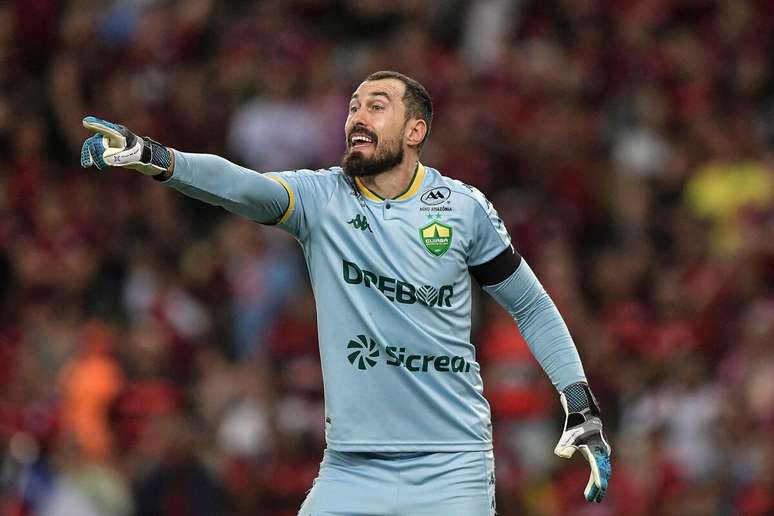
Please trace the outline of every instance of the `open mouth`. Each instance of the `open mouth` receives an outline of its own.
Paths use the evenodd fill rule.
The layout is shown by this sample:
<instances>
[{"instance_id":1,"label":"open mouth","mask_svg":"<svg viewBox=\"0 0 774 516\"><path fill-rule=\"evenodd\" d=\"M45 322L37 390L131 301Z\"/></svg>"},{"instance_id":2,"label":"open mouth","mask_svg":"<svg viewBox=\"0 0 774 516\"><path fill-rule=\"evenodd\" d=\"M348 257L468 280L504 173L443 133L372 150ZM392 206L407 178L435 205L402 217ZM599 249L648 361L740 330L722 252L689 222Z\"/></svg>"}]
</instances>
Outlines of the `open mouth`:
<instances>
[{"instance_id":1,"label":"open mouth","mask_svg":"<svg viewBox=\"0 0 774 516\"><path fill-rule=\"evenodd\" d=\"M376 139L370 135L361 132L350 135L349 140L349 144L352 149L358 150L362 150L370 146L375 144Z\"/></svg>"}]
</instances>

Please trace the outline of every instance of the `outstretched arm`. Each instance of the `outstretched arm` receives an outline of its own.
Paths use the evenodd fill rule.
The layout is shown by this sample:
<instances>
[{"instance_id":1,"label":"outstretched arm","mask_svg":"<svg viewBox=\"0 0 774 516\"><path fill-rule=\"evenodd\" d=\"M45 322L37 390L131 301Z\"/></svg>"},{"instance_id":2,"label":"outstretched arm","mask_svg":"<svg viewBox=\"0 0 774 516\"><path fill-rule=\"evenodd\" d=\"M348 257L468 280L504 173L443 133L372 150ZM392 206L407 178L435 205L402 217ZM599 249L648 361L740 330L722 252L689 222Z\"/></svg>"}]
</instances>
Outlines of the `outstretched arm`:
<instances>
[{"instance_id":1,"label":"outstretched arm","mask_svg":"<svg viewBox=\"0 0 774 516\"><path fill-rule=\"evenodd\" d=\"M288 212L290 197L286 187L279 182L265 175L237 165L216 155L185 153L173 150L174 168L169 178L164 181L169 186L189 196L226 209L261 223L277 223Z\"/></svg>"},{"instance_id":2,"label":"outstretched arm","mask_svg":"<svg viewBox=\"0 0 774 516\"><path fill-rule=\"evenodd\" d=\"M276 223L282 220L292 208L290 190L281 181L234 164L223 158L212 155L184 153L170 149L148 138L139 137L123 126L89 116L83 119L83 126L97 132L84 142L81 157L81 165L85 167L94 166L100 170L110 166L131 169L165 182L171 187L189 196L226 209L261 223Z\"/></svg>"}]
</instances>

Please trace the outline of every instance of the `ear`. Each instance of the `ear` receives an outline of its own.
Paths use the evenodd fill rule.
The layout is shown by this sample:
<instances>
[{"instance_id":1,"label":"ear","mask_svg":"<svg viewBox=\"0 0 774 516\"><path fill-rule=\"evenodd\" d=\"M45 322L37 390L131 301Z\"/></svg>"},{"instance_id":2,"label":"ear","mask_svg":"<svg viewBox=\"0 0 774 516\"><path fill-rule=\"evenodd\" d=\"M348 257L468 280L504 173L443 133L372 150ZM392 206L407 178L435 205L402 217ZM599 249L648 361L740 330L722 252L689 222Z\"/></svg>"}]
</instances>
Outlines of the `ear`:
<instances>
[{"instance_id":1,"label":"ear","mask_svg":"<svg viewBox=\"0 0 774 516\"><path fill-rule=\"evenodd\" d=\"M414 147L418 147L423 141L427 133L427 124L424 120L412 118L407 122L405 130L405 137L407 145Z\"/></svg>"}]
</instances>

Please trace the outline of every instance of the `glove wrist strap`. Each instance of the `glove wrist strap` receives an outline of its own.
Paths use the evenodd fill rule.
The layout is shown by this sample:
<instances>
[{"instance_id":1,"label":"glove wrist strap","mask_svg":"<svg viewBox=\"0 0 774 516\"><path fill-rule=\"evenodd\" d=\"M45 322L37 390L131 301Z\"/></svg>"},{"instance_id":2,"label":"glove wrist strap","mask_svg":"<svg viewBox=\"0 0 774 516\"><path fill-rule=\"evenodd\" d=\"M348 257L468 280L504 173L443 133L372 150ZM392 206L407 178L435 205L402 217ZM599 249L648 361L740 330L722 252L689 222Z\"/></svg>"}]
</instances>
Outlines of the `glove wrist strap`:
<instances>
[{"instance_id":1,"label":"glove wrist strap","mask_svg":"<svg viewBox=\"0 0 774 516\"><path fill-rule=\"evenodd\" d=\"M577 382L566 387L562 392L566 400L568 413L588 413L592 415L599 416L601 412L597 401L587 384L584 382Z\"/></svg>"},{"instance_id":2,"label":"glove wrist strap","mask_svg":"<svg viewBox=\"0 0 774 516\"><path fill-rule=\"evenodd\" d=\"M157 142L147 137L143 137L143 147L140 161L145 164L149 164L160 169L161 173L168 171L171 164L169 149Z\"/></svg>"}]
</instances>

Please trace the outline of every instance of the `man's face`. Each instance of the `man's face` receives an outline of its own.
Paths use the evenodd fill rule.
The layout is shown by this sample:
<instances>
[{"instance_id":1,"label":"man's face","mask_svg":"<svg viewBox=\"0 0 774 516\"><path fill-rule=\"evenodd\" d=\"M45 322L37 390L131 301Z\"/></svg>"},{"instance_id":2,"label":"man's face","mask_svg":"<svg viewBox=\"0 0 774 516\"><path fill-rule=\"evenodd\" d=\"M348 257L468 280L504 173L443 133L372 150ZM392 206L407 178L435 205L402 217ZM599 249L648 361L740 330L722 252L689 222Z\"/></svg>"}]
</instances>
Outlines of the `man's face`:
<instances>
[{"instance_id":1,"label":"man's face","mask_svg":"<svg viewBox=\"0 0 774 516\"><path fill-rule=\"evenodd\" d=\"M345 125L346 151L342 159L342 167L348 176L360 176L375 175L391 169L403 161L404 153L404 134L406 126L406 116L405 107L402 99L405 92L405 85L397 79L384 79L375 81L363 82L354 93L350 102L348 118Z\"/></svg>"}]
</instances>

